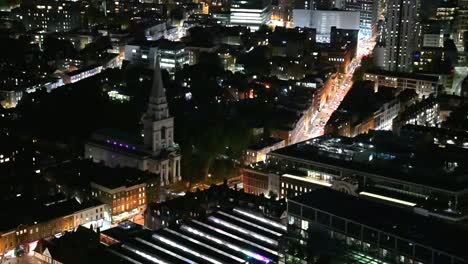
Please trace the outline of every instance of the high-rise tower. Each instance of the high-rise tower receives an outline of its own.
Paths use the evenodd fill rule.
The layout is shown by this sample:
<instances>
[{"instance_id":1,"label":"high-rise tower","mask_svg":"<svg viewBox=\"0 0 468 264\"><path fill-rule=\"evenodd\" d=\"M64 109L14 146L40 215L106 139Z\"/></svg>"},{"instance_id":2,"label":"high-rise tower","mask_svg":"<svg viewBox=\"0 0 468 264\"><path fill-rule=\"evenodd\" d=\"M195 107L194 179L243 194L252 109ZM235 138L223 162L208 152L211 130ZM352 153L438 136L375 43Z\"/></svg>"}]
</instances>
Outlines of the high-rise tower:
<instances>
[{"instance_id":1,"label":"high-rise tower","mask_svg":"<svg viewBox=\"0 0 468 264\"><path fill-rule=\"evenodd\" d=\"M411 72L412 56L418 45L419 32L418 13L418 0L388 0L387 5L387 19L385 29L385 34L384 64L380 66L385 70L403 72Z\"/></svg>"}]
</instances>

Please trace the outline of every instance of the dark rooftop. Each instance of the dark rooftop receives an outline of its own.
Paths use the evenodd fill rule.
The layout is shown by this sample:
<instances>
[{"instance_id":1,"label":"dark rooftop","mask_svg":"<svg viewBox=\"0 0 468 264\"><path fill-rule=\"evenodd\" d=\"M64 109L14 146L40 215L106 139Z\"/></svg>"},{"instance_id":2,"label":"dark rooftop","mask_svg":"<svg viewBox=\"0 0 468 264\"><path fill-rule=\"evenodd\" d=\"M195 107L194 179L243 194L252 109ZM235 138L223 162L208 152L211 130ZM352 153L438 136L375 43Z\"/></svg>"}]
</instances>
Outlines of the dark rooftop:
<instances>
[{"instance_id":1,"label":"dark rooftop","mask_svg":"<svg viewBox=\"0 0 468 264\"><path fill-rule=\"evenodd\" d=\"M157 175L134 168L124 167L120 168L111 168L99 163L95 163L90 160L73 160L61 164L46 171L46 174L51 176L63 184L77 184L80 186L89 186L89 182L93 182L100 185L111 189L126 186L136 185L147 181L151 178L157 177Z\"/></svg>"},{"instance_id":2,"label":"dark rooftop","mask_svg":"<svg viewBox=\"0 0 468 264\"><path fill-rule=\"evenodd\" d=\"M94 200L85 201L81 203L74 199L68 199L57 197L52 200L54 201L38 200L40 199L19 196L19 197L7 201L3 201L3 206L2 211L0 214L0 231L9 231L15 229L20 225L33 225L36 223L45 222L57 218L66 216L78 211L103 204L101 202ZM24 209L28 207L28 211Z\"/></svg>"},{"instance_id":3,"label":"dark rooftop","mask_svg":"<svg viewBox=\"0 0 468 264\"><path fill-rule=\"evenodd\" d=\"M92 183L94 183L108 188L113 189L121 187L128 187L147 182L151 178L151 174L147 172L141 171L135 168L121 167L123 168L111 168L98 164L89 172L93 175L91 178Z\"/></svg>"},{"instance_id":4,"label":"dark rooftop","mask_svg":"<svg viewBox=\"0 0 468 264\"><path fill-rule=\"evenodd\" d=\"M254 144L249 146L248 149L253 150L260 150L264 148L280 142L284 140L283 139L271 137L266 137L268 138L263 138L258 142Z\"/></svg>"},{"instance_id":5,"label":"dark rooftop","mask_svg":"<svg viewBox=\"0 0 468 264\"><path fill-rule=\"evenodd\" d=\"M396 135L391 132L375 132L355 138L322 136L270 152L270 156L280 156L287 159L292 158L321 163L325 165L355 170L372 175L387 177L389 181L393 179L450 191L463 191L468 189L468 154L466 149L460 148L455 152L431 143L424 142L419 138L410 138ZM456 164L455 168L450 169L447 164Z\"/></svg>"},{"instance_id":6,"label":"dark rooftop","mask_svg":"<svg viewBox=\"0 0 468 264\"><path fill-rule=\"evenodd\" d=\"M324 211L339 217L345 218L380 230L432 248L446 252L468 260L468 251L465 249L468 244L468 234L467 230L430 218L419 215L411 211L375 202L346 194L327 188L323 188L313 192L307 193L298 197L291 198L290 201L300 203L310 207Z\"/></svg>"}]
</instances>

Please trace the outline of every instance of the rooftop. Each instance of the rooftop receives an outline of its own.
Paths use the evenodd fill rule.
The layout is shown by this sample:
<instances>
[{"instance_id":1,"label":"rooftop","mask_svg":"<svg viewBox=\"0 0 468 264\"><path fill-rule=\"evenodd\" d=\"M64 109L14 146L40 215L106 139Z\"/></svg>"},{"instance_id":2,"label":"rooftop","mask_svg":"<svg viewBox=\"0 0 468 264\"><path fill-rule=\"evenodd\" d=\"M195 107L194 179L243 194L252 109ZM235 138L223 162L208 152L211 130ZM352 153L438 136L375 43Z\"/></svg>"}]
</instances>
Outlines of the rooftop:
<instances>
[{"instance_id":1,"label":"rooftop","mask_svg":"<svg viewBox=\"0 0 468 264\"><path fill-rule=\"evenodd\" d=\"M271 146L280 142L284 140L283 139L271 137L266 137L268 138L263 138L258 142L254 144L249 146L248 149L253 150L260 150L267 147Z\"/></svg>"},{"instance_id":2,"label":"rooftop","mask_svg":"<svg viewBox=\"0 0 468 264\"><path fill-rule=\"evenodd\" d=\"M111 168L100 165L95 168L93 173L92 182L93 183L106 187L110 189L115 189L121 187L128 187L140 184L145 183L151 178L151 174L139 170L135 168L130 168L126 167L120 168Z\"/></svg>"},{"instance_id":3,"label":"rooftop","mask_svg":"<svg viewBox=\"0 0 468 264\"><path fill-rule=\"evenodd\" d=\"M375 202L346 194L326 188L322 188L313 192L307 193L301 196L291 198L290 201L301 203L301 204L324 211L339 217L345 218L399 237L463 258L468 258L468 253L465 248L468 243L468 234L467 230L459 228L457 226L449 224L416 214L411 211Z\"/></svg>"},{"instance_id":4,"label":"rooftop","mask_svg":"<svg viewBox=\"0 0 468 264\"><path fill-rule=\"evenodd\" d=\"M276 263L278 259L278 241L286 232L286 226L279 223L242 209L235 208L231 210L220 210L204 218L190 220L171 227L152 232L146 229L128 228L121 226L104 231L103 234L121 242L113 246L113 250L120 252L123 256L145 261L151 260L149 256L160 261L168 263L211 263L215 264L228 263Z\"/></svg>"},{"instance_id":5,"label":"rooftop","mask_svg":"<svg viewBox=\"0 0 468 264\"><path fill-rule=\"evenodd\" d=\"M409 73L395 72L391 72L382 70L372 69L372 70L365 72L371 74L382 75L391 77L395 77L412 79L421 80L425 81L438 82L439 78L438 76L426 75Z\"/></svg>"},{"instance_id":6,"label":"rooftop","mask_svg":"<svg viewBox=\"0 0 468 264\"><path fill-rule=\"evenodd\" d=\"M108 167L102 164L92 162L91 160L72 160L74 161L65 162L55 167L51 168L46 171L47 175L52 177L59 182L63 184L76 184L80 186L89 186L89 182L93 182L99 185L112 189L124 186L131 186L145 182L152 177L157 177L156 175L133 168L126 167L120 168L114 168Z\"/></svg>"},{"instance_id":7,"label":"rooftop","mask_svg":"<svg viewBox=\"0 0 468 264\"><path fill-rule=\"evenodd\" d=\"M74 199L68 199L56 197L52 200L47 200L20 196L18 197L7 201L3 201L3 209L0 214L0 232L7 232L15 229L21 225L34 225L37 223L45 222L57 218L63 217L85 209L100 205L101 202L94 200L85 201L81 203ZM28 207L28 210L23 209Z\"/></svg>"},{"instance_id":8,"label":"rooftop","mask_svg":"<svg viewBox=\"0 0 468 264\"><path fill-rule=\"evenodd\" d=\"M325 136L315 138L305 141L271 152L270 156L286 159L300 159L306 162L315 162L344 169L357 170L370 176L374 175L407 182L450 191L464 191L468 189L468 151L460 147L455 151L441 147L430 142L425 142L420 138L403 135L398 136L390 132L381 132L375 131L366 135L360 135L354 138Z\"/></svg>"},{"instance_id":9,"label":"rooftop","mask_svg":"<svg viewBox=\"0 0 468 264\"><path fill-rule=\"evenodd\" d=\"M60 238L44 239L39 241L34 251L43 254L46 249L53 259L61 262L62 263L86 263L90 264L99 263L131 263L122 260L107 250L105 245L101 244L99 241L99 233L80 225L75 231L66 232Z\"/></svg>"}]
</instances>

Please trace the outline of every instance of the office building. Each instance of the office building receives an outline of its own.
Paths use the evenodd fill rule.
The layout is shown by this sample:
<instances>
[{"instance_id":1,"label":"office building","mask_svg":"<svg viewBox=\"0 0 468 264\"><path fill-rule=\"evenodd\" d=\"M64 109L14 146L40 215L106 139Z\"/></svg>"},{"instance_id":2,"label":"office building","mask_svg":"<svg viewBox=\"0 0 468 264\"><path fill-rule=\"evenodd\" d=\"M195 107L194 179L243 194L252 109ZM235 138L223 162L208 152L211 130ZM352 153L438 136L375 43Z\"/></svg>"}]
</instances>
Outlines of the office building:
<instances>
[{"instance_id":1,"label":"office building","mask_svg":"<svg viewBox=\"0 0 468 264\"><path fill-rule=\"evenodd\" d=\"M338 71L338 72L343 73L347 73L350 65L356 55L357 49L357 42L353 42L351 43L347 43L340 46L334 45L336 47L329 47L318 50L318 56L319 60L326 62L330 65L334 65Z\"/></svg>"},{"instance_id":2,"label":"office building","mask_svg":"<svg viewBox=\"0 0 468 264\"><path fill-rule=\"evenodd\" d=\"M408 133L408 134L412 133L416 136L422 137L432 137L435 145L436 143L442 147L448 144L458 146L456 147L468 148L468 132L456 128L449 125L440 128L438 127L432 127L417 125L406 125L401 127L399 133Z\"/></svg>"},{"instance_id":3,"label":"office building","mask_svg":"<svg viewBox=\"0 0 468 264\"><path fill-rule=\"evenodd\" d=\"M328 1L330 0L296 0L298 1L294 1L294 9L298 9L319 10L330 10L335 8L336 9L343 9L344 5L344 0Z\"/></svg>"},{"instance_id":4,"label":"office building","mask_svg":"<svg viewBox=\"0 0 468 264\"><path fill-rule=\"evenodd\" d=\"M24 4L17 8L12 10L13 16L24 24L26 30L42 29L48 32L65 32L82 27L82 16L80 3L69 1L62 1L58 2L52 1L38 1L33 4Z\"/></svg>"},{"instance_id":5,"label":"office building","mask_svg":"<svg viewBox=\"0 0 468 264\"><path fill-rule=\"evenodd\" d=\"M393 123L393 129L396 130L406 125L418 125L432 127L437 127L441 126L443 122L447 120L447 119L453 111L462 107L466 107L468 102L463 97L452 95L441 95L437 96L433 95L417 103L410 106L398 114Z\"/></svg>"},{"instance_id":6,"label":"office building","mask_svg":"<svg viewBox=\"0 0 468 264\"><path fill-rule=\"evenodd\" d=\"M412 68L412 59L413 53L418 46L419 31L418 16L417 12L418 8L418 0L389 0L387 3L387 13L385 27L385 48L382 50L384 53L383 65L379 65L377 66L387 71L410 72Z\"/></svg>"},{"instance_id":7,"label":"office building","mask_svg":"<svg viewBox=\"0 0 468 264\"><path fill-rule=\"evenodd\" d=\"M453 69L453 65L450 57L451 51L447 49L439 47L432 47L434 48L427 47L423 47L414 54L413 67L414 72L417 73L436 75L438 74L441 75L441 80L443 79L443 75L449 75ZM424 40L426 41L426 37Z\"/></svg>"},{"instance_id":8,"label":"office building","mask_svg":"<svg viewBox=\"0 0 468 264\"><path fill-rule=\"evenodd\" d=\"M293 23L292 18L292 11L294 7L294 1L288 0L277 0L279 1L274 1L272 7L271 24L275 26L291 28Z\"/></svg>"},{"instance_id":9,"label":"office building","mask_svg":"<svg viewBox=\"0 0 468 264\"><path fill-rule=\"evenodd\" d=\"M435 33L429 34L423 34L423 38L422 47L430 47L434 48L443 47L444 37L444 35L440 33Z\"/></svg>"},{"instance_id":10,"label":"office building","mask_svg":"<svg viewBox=\"0 0 468 264\"><path fill-rule=\"evenodd\" d=\"M263 0L255 1L251 0L243 1L237 0L233 0L230 9L231 13L230 18L230 24L236 26L244 26L249 27L252 32L258 30L261 25L267 25L270 23L271 15L271 0Z\"/></svg>"},{"instance_id":11,"label":"office building","mask_svg":"<svg viewBox=\"0 0 468 264\"><path fill-rule=\"evenodd\" d=\"M152 43L148 41L143 43L130 43L125 45L124 54L124 60L128 61L132 64L139 64L143 65L148 68L152 68L155 64L155 59L157 58L158 48L158 43L153 41Z\"/></svg>"},{"instance_id":12,"label":"office building","mask_svg":"<svg viewBox=\"0 0 468 264\"><path fill-rule=\"evenodd\" d=\"M189 64L189 53L185 46L182 42L174 42L165 40L161 40L158 46L158 53L160 60L161 69L165 69L171 72L173 72L178 69L181 69L185 64Z\"/></svg>"},{"instance_id":13,"label":"office building","mask_svg":"<svg viewBox=\"0 0 468 264\"><path fill-rule=\"evenodd\" d=\"M357 30L337 29L336 27L332 27L331 29L330 38L330 43L332 47L337 48L341 48L345 46L352 46L352 45L356 46L358 42L359 36L359 31Z\"/></svg>"},{"instance_id":14,"label":"office building","mask_svg":"<svg viewBox=\"0 0 468 264\"><path fill-rule=\"evenodd\" d=\"M171 41L166 39L161 39L156 41L151 41L135 42L125 45L124 59L132 64L137 64L142 65L148 68L153 68L155 64L155 58L159 55L160 67L173 73L177 69L182 68L184 65L189 63L189 53L185 46L182 42Z\"/></svg>"},{"instance_id":15,"label":"office building","mask_svg":"<svg viewBox=\"0 0 468 264\"><path fill-rule=\"evenodd\" d=\"M372 36L372 31L376 23L377 23L376 10L379 6L377 4L378 0L345 0L344 5L344 9L348 11L359 11L360 15L360 35L367 38Z\"/></svg>"},{"instance_id":16,"label":"office building","mask_svg":"<svg viewBox=\"0 0 468 264\"><path fill-rule=\"evenodd\" d=\"M322 247L321 253L329 256L333 259L341 260L345 263L451 263L463 264L468 262L468 256L465 246L468 242L468 234L466 230L443 222L416 214L412 211L394 207L328 189L324 188L288 200L288 234L293 238L296 233L296 239L301 239L301 243L296 243L296 248L304 248L307 255L318 251L320 244L315 241L319 236L326 247ZM294 259L294 254L286 251L286 259ZM305 258L311 259L312 255Z\"/></svg>"},{"instance_id":17,"label":"office building","mask_svg":"<svg viewBox=\"0 0 468 264\"><path fill-rule=\"evenodd\" d=\"M440 84L439 77L437 76L426 75L416 74L388 72L386 71L371 70L364 74L364 80L370 81L374 81L374 90L377 91L381 87L391 87L397 89L403 90L410 89L415 91L420 98L427 97L437 92Z\"/></svg>"},{"instance_id":18,"label":"office building","mask_svg":"<svg viewBox=\"0 0 468 264\"><path fill-rule=\"evenodd\" d=\"M451 35L455 32L456 28L455 29L456 19L459 7L457 5L456 1L450 1L445 0L447 1L441 1L441 4L437 7L436 12L436 19L437 23L442 27L443 33L447 35Z\"/></svg>"},{"instance_id":19,"label":"office building","mask_svg":"<svg viewBox=\"0 0 468 264\"><path fill-rule=\"evenodd\" d=\"M293 12L294 27L306 27L316 29L316 41L320 43L330 43L330 36L333 26L337 29L354 30L359 31L360 27L360 13L356 11L325 10L316 10L294 9Z\"/></svg>"},{"instance_id":20,"label":"office building","mask_svg":"<svg viewBox=\"0 0 468 264\"><path fill-rule=\"evenodd\" d=\"M300 195L321 187L327 187L354 195L375 199L398 206L413 208L423 214L453 221L460 221L468 217L466 194L468 190L462 182L466 182L466 160L463 156L466 150L458 147L456 152L449 148L441 148L433 144L417 145L414 138L403 135L398 136L388 131L376 131L371 133L354 138L323 136L292 145L269 153L266 161L251 165L245 168L243 175L244 190L255 194L274 192L278 193L279 197L291 197Z\"/></svg>"},{"instance_id":21,"label":"office building","mask_svg":"<svg viewBox=\"0 0 468 264\"><path fill-rule=\"evenodd\" d=\"M467 51L468 49L468 33L466 33L468 30L468 1L466 0L459 0L458 2L458 6L459 8L457 14L457 33L455 38L454 39L456 40L457 48L462 51L464 50Z\"/></svg>"}]
</instances>

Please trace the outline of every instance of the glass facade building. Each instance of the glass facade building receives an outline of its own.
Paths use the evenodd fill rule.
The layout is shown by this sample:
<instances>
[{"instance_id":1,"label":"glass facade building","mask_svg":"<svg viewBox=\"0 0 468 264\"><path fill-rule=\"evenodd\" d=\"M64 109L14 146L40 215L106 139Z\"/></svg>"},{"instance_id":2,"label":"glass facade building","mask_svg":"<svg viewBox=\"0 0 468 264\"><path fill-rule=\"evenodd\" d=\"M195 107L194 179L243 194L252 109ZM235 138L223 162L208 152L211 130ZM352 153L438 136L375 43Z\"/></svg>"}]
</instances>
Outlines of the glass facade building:
<instances>
[{"instance_id":1,"label":"glass facade building","mask_svg":"<svg viewBox=\"0 0 468 264\"><path fill-rule=\"evenodd\" d=\"M381 144L390 148L382 147L380 143L373 145L372 139L359 140L355 138L333 137L324 136L306 141L269 153L267 160L262 163L252 165L245 169L250 179L249 183L254 184L255 172L271 178L275 175L280 179L276 190L273 185L268 186L268 192L277 192L280 198L291 198L324 187L330 188L356 196L360 196L401 207L409 207L424 215L437 217L452 221L460 221L468 218L468 189L466 185L467 178L466 161L463 157L465 149L457 148L461 153L457 155L449 148L443 148L435 146L428 147L427 151L434 151L432 159L406 141L401 141L409 146L393 146L391 141ZM262 188L255 189L253 185L249 189L261 190Z\"/></svg>"},{"instance_id":2,"label":"glass facade building","mask_svg":"<svg viewBox=\"0 0 468 264\"><path fill-rule=\"evenodd\" d=\"M308 252L313 252L314 242L320 234L325 234L331 240L320 254L335 255L345 258L353 263L410 263L414 264L441 263L466 263L468 257L462 245L468 243L466 231L436 220L418 215L408 210L381 204L325 188L297 197L288 200L288 229L289 237L297 239L302 247L309 248ZM291 252L287 252L288 247L284 247L286 259ZM293 246L295 241L291 238L288 245Z\"/></svg>"},{"instance_id":3,"label":"glass facade building","mask_svg":"<svg viewBox=\"0 0 468 264\"><path fill-rule=\"evenodd\" d=\"M270 0L261 0L257 1L247 0L232 0L231 7L230 24L236 26L244 26L248 27L253 31L258 30L261 25L266 25L270 23L271 15L271 9L272 9Z\"/></svg>"}]
</instances>

